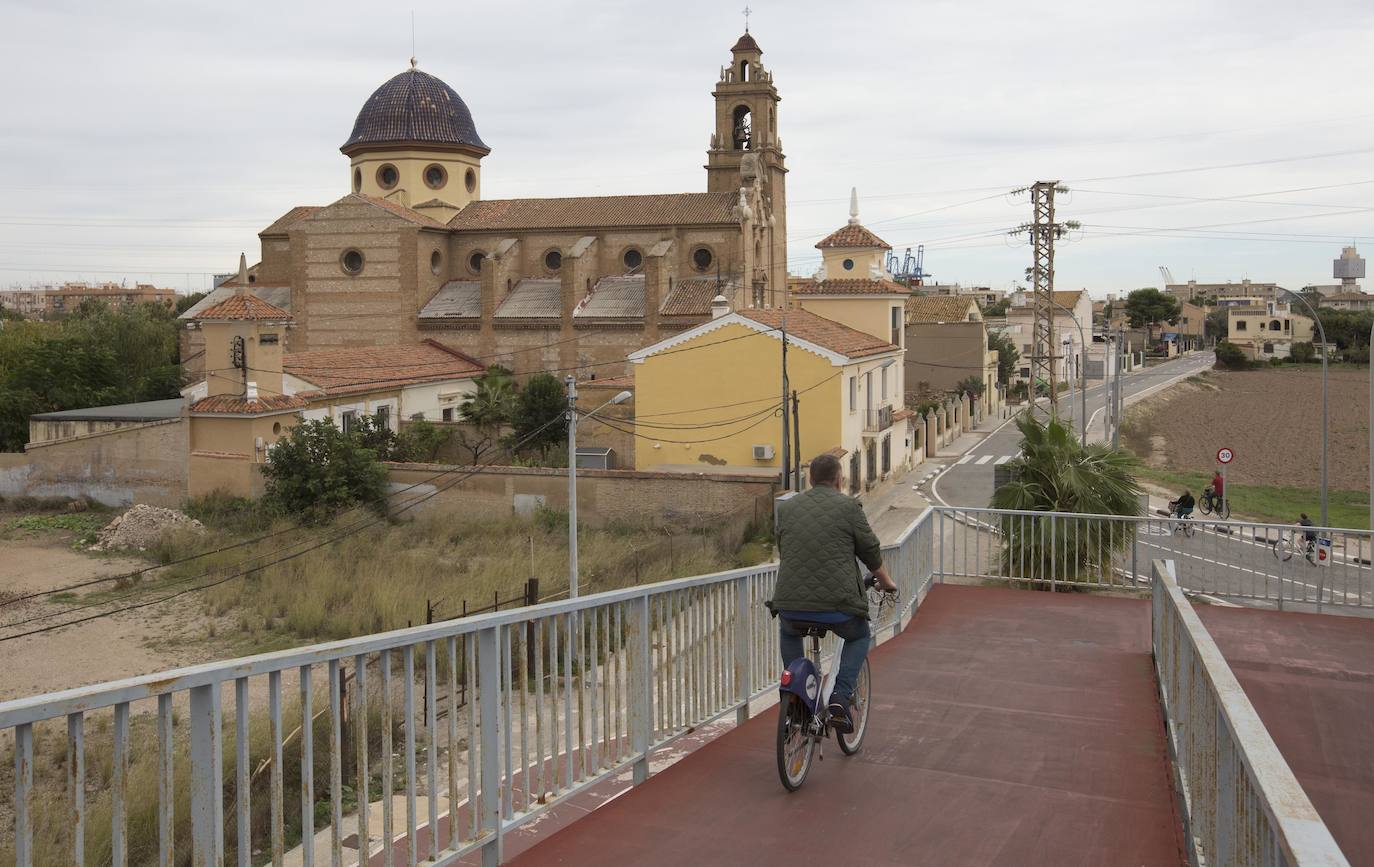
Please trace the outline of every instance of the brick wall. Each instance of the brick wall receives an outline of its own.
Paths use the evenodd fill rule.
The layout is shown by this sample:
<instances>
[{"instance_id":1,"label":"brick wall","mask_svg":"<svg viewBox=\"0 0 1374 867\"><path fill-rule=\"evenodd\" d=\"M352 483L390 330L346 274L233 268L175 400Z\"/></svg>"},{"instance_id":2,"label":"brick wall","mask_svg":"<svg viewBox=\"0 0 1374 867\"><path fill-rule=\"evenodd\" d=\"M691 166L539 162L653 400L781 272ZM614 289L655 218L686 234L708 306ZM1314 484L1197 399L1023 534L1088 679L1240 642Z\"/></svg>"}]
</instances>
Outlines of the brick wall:
<instances>
[{"instance_id":1,"label":"brick wall","mask_svg":"<svg viewBox=\"0 0 1374 867\"><path fill-rule=\"evenodd\" d=\"M180 506L186 497L187 427L182 419L139 424L131 427L31 445L23 454L0 454L0 496L83 497L114 507L138 502L164 506Z\"/></svg>"},{"instance_id":2,"label":"brick wall","mask_svg":"<svg viewBox=\"0 0 1374 867\"><path fill-rule=\"evenodd\" d=\"M777 488L776 480L709 474L694 475L616 470L606 471L578 470L578 521L594 527L611 523L647 524L659 527L698 526L714 517L737 514L746 509L756 509L762 520L771 514L772 500ZM470 517L488 517L534 507L540 497L547 508L567 510L567 472L562 469L507 467L483 467L479 474L447 488L418 507L414 511L437 509ZM399 503L443 487L466 472L461 467L414 464L388 464L389 479ZM412 485L417 486L403 493L399 490ZM446 475L436 475L442 471L453 471Z\"/></svg>"}]
</instances>

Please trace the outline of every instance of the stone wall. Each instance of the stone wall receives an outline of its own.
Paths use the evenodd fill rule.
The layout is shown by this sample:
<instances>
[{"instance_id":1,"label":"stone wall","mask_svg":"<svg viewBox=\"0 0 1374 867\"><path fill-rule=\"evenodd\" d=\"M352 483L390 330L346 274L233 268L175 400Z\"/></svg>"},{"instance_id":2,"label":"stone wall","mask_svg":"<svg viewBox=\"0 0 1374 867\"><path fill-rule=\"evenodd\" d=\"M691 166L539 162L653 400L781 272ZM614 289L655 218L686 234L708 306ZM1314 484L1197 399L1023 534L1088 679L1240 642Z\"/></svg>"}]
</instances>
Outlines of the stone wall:
<instances>
[{"instance_id":1,"label":"stone wall","mask_svg":"<svg viewBox=\"0 0 1374 867\"><path fill-rule=\"evenodd\" d=\"M699 526L713 518L734 515L745 509L755 509L761 520L768 520L777 488L776 480L715 474L683 474L614 470L578 470L578 522L594 527L612 523L647 524L659 527ZM469 517L493 516L532 511L540 505L561 511L567 509L567 470L561 469L509 467L483 467L478 474L446 488L414 510L439 510ZM410 498L427 495L471 471L461 467L423 464L389 464L389 481L398 505Z\"/></svg>"},{"instance_id":2,"label":"stone wall","mask_svg":"<svg viewBox=\"0 0 1374 867\"><path fill-rule=\"evenodd\" d=\"M85 498L110 506L125 506L136 502L165 506L180 506L186 497L187 447L187 425L180 419L139 424L130 427L30 445L24 454L0 454L0 496L23 496Z\"/></svg>"}]
</instances>

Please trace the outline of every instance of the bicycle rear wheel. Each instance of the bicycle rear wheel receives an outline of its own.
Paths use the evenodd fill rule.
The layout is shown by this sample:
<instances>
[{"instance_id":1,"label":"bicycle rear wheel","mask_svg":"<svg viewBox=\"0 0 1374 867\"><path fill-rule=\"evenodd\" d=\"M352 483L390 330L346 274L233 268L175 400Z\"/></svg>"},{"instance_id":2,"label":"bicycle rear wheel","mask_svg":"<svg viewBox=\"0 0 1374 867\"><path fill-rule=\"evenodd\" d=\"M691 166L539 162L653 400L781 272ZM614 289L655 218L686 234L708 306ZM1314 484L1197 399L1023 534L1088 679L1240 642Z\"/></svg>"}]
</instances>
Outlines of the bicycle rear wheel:
<instances>
[{"instance_id":1,"label":"bicycle rear wheel","mask_svg":"<svg viewBox=\"0 0 1374 867\"><path fill-rule=\"evenodd\" d=\"M777 765L780 779L787 791L795 791L803 784L812 764L815 742L809 731L809 714L801 698L793 693L785 693L780 703L777 732Z\"/></svg>"},{"instance_id":2,"label":"bicycle rear wheel","mask_svg":"<svg viewBox=\"0 0 1374 867\"><path fill-rule=\"evenodd\" d=\"M866 658L857 677L851 704L851 714L853 721L853 731L848 733L837 732L836 737L842 752L851 756L860 750L866 730L871 704L871 684L869 664Z\"/></svg>"},{"instance_id":3,"label":"bicycle rear wheel","mask_svg":"<svg viewBox=\"0 0 1374 867\"><path fill-rule=\"evenodd\" d=\"M1181 522L1185 536L1189 538L1193 537L1196 529L1193 521L1185 519Z\"/></svg>"},{"instance_id":4,"label":"bicycle rear wheel","mask_svg":"<svg viewBox=\"0 0 1374 867\"><path fill-rule=\"evenodd\" d=\"M1292 559L1293 553L1292 549L1286 537L1281 534L1280 538L1273 543L1273 548L1275 557L1280 560L1286 562Z\"/></svg>"},{"instance_id":5,"label":"bicycle rear wheel","mask_svg":"<svg viewBox=\"0 0 1374 867\"><path fill-rule=\"evenodd\" d=\"M1205 515L1211 514L1212 510L1212 501L1210 496L1204 496L1198 500L1198 505L1201 513Z\"/></svg>"}]
</instances>

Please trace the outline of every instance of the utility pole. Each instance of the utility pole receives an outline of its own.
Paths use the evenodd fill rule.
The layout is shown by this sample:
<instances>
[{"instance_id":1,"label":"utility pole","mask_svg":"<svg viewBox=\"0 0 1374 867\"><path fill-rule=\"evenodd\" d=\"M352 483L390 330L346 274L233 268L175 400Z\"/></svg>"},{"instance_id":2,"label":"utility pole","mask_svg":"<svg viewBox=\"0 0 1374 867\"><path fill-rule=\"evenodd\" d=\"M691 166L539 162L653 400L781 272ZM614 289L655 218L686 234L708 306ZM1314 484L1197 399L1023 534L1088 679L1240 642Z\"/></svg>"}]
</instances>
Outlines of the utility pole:
<instances>
[{"instance_id":1,"label":"utility pole","mask_svg":"<svg viewBox=\"0 0 1374 867\"><path fill-rule=\"evenodd\" d=\"M792 449L795 485L798 492L802 491L800 437L799 414L799 398L797 393L794 389L791 394L792 430Z\"/></svg>"},{"instance_id":2,"label":"utility pole","mask_svg":"<svg viewBox=\"0 0 1374 867\"><path fill-rule=\"evenodd\" d=\"M577 527L576 462L576 404L577 394L574 377L570 374L565 377L567 393L568 459L569 579L569 598L578 598L578 550Z\"/></svg>"},{"instance_id":3,"label":"utility pole","mask_svg":"<svg viewBox=\"0 0 1374 867\"><path fill-rule=\"evenodd\" d=\"M1054 194L1068 190L1057 181L1040 181L1014 192L1030 192L1034 219L1011 231L1012 235L1027 234L1033 249L1033 260L1031 272L1033 323L1029 400L1032 414L1036 408L1035 392L1039 382L1044 381L1048 388L1048 401L1045 411L1046 418L1056 418L1058 409L1057 395L1056 346L1055 340L1053 287L1054 277L1054 241L1079 225L1075 222L1055 223Z\"/></svg>"},{"instance_id":4,"label":"utility pole","mask_svg":"<svg viewBox=\"0 0 1374 867\"><path fill-rule=\"evenodd\" d=\"M782 447L781 452L782 478L784 491L792 490L791 475L792 462L790 444L789 408L789 383L787 369L787 350L786 307L784 306L781 316L781 399Z\"/></svg>"}]
</instances>

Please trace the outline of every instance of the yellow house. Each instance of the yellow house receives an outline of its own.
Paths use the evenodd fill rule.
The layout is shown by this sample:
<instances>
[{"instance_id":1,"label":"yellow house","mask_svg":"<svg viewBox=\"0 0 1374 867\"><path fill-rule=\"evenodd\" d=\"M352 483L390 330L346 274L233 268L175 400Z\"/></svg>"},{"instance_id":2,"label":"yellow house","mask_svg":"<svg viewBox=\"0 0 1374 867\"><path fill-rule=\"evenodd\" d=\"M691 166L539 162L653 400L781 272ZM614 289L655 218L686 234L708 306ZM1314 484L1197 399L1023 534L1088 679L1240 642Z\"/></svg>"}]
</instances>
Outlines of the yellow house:
<instances>
[{"instance_id":1,"label":"yellow house","mask_svg":"<svg viewBox=\"0 0 1374 867\"><path fill-rule=\"evenodd\" d=\"M1314 342L1314 322L1309 317L1293 314L1287 303L1272 301L1260 305L1227 307L1229 341L1242 349L1250 359L1263 361L1272 358L1288 358L1294 342Z\"/></svg>"},{"instance_id":2,"label":"yellow house","mask_svg":"<svg viewBox=\"0 0 1374 867\"><path fill-rule=\"evenodd\" d=\"M718 297L714 319L631 354L636 396L636 468L675 471L781 470L781 399L783 333L786 329L787 370L792 390L798 394L800 456L803 463L824 452L836 453L845 463L848 490L856 492L911 464L913 444L909 413L903 408L902 349L884 339L804 310L744 310L732 313Z\"/></svg>"}]
</instances>

